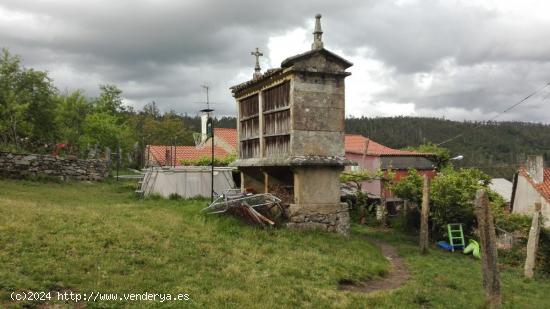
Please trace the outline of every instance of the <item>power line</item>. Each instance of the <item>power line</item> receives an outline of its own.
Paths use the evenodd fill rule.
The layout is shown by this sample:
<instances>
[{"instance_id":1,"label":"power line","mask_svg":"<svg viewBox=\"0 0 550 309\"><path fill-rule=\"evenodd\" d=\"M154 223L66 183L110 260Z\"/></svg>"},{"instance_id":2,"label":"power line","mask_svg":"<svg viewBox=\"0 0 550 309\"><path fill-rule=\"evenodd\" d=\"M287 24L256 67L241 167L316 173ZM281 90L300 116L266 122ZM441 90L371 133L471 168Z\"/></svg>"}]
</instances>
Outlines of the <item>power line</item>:
<instances>
[{"instance_id":1,"label":"power line","mask_svg":"<svg viewBox=\"0 0 550 309\"><path fill-rule=\"evenodd\" d=\"M499 113L495 116L488 120L488 122L492 121L496 119L509 111L523 103L543 90L547 87L550 86L550 82L549 82L544 85L527 96L521 100L507 108L503 111ZM458 138L464 135L467 131L463 131L463 132L440 143L436 144L436 146L439 146L445 144ZM470 129L474 129L480 126L482 123L478 125ZM548 98L547 94L544 99Z\"/></svg>"}]
</instances>

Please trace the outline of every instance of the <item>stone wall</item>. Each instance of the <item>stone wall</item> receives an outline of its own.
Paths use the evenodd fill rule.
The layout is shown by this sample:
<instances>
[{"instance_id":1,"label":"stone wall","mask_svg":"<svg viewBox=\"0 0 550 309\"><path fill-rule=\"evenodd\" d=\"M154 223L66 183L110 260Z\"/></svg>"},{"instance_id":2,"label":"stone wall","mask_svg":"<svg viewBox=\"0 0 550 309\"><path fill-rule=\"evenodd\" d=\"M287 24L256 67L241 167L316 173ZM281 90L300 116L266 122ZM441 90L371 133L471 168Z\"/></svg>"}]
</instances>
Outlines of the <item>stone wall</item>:
<instances>
[{"instance_id":1,"label":"stone wall","mask_svg":"<svg viewBox=\"0 0 550 309\"><path fill-rule=\"evenodd\" d=\"M346 236L349 235L350 225L350 216L348 206L346 203L341 203L337 204L333 204L321 205L317 204L311 205L301 205L291 204L289 209L290 215L290 222L286 225L291 228L310 230L316 229L331 232L335 232Z\"/></svg>"},{"instance_id":2,"label":"stone wall","mask_svg":"<svg viewBox=\"0 0 550 309\"><path fill-rule=\"evenodd\" d=\"M73 158L65 158L47 155L25 154L18 154L6 152L0 152L0 175L11 178L44 177L56 177L64 180L68 179L85 180L102 180L108 176L108 166L106 161L102 160L85 160Z\"/></svg>"}]
</instances>

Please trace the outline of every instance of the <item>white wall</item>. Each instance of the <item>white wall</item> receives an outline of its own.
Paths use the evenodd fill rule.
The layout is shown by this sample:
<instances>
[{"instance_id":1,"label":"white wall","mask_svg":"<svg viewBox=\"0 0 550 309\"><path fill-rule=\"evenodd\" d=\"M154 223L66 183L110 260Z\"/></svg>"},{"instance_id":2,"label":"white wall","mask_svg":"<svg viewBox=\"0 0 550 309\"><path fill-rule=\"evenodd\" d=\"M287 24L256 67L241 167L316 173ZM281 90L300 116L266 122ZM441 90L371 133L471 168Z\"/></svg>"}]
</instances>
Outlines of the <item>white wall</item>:
<instances>
[{"instance_id":1,"label":"white wall","mask_svg":"<svg viewBox=\"0 0 550 309\"><path fill-rule=\"evenodd\" d=\"M542 213L544 220L544 227L550 227L550 203L540 195L540 194L526 178L522 175L518 175L517 183L516 192L514 199L513 209L513 213L517 213L521 214L530 215L534 212L534 204L539 201L542 205Z\"/></svg>"},{"instance_id":2,"label":"white wall","mask_svg":"<svg viewBox=\"0 0 550 309\"><path fill-rule=\"evenodd\" d=\"M151 175L145 192L146 196L152 194L158 194L166 198L173 194L177 194L185 198L190 198L198 196L206 197L210 197L211 193L211 174L210 167L203 167L186 166L167 169L157 168L152 171L148 171ZM214 191L219 194L223 194L226 190L236 188L232 176L232 172L230 168L215 168L214 175Z\"/></svg>"}]
</instances>

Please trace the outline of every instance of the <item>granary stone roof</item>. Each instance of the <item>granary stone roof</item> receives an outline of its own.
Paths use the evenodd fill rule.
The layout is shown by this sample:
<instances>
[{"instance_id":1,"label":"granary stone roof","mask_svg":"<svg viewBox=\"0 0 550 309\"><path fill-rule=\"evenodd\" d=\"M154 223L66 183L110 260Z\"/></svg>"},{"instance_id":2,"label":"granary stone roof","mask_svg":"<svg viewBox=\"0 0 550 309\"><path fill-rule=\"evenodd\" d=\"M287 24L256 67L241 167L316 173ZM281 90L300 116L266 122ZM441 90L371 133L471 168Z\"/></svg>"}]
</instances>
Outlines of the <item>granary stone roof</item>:
<instances>
[{"instance_id":1,"label":"granary stone roof","mask_svg":"<svg viewBox=\"0 0 550 309\"><path fill-rule=\"evenodd\" d=\"M269 69L264 73L250 80L234 86L230 87L233 94L241 90L249 87L253 85L258 84L277 77L283 73L285 69L292 67L295 63L317 54L321 54L327 58L332 59L336 62L341 64L343 68L349 68L354 64L337 55L323 48L319 49L309 50L309 51L290 57L284 60L281 64L281 68L277 68ZM341 74L349 75L349 72L339 72ZM328 73L336 74L337 72L325 72Z\"/></svg>"},{"instance_id":2,"label":"granary stone roof","mask_svg":"<svg viewBox=\"0 0 550 309\"><path fill-rule=\"evenodd\" d=\"M357 165L357 163L340 156L325 156L309 155L307 156L274 157L270 158L256 158L240 159L231 165L242 167L269 166L340 166Z\"/></svg>"},{"instance_id":3,"label":"granary stone roof","mask_svg":"<svg viewBox=\"0 0 550 309\"><path fill-rule=\"evenodd\" d=\"M353 64L345 59L330 51L324 48L316 49L310 50L305 52L288 58L284 60L281 64L281 68L287 68L291 66L296 62L311 56L315 54L320 53L330 58L333 58L334 60L343 64L345 68L350 68Z\"/></svg>"},{"instance_id":4,"label":"granary stone roof","mask_svg":"<svg viewBox=\"0 0 550 309\"><path fill-rule=\"evenodd\" d=\"M259 84L259 83L274 77L277 76L283 72L283 68L276 68L272 69L268 69L267 71L256 78L239 84L231 87L232 93L235 93L239 91L255 84Z\"/></svg>"}]
</instances>

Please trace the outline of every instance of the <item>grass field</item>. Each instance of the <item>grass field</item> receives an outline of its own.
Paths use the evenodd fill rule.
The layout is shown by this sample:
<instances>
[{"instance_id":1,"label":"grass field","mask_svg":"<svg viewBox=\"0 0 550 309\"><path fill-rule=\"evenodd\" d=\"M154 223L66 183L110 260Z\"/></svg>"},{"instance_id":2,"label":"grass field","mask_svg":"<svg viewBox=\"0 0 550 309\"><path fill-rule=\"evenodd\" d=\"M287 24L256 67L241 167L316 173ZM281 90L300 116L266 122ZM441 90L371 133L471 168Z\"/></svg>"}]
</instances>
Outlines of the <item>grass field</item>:
<instances>
[{"instance_id":1,"label":"grass field","mask_svg":"<svg viewBox=\"0 0 550 309\"><path fill-rule=\"evenodd\" d=\"M425 307L446 308L483 307L483 296L479 262L464 256L432 250L429 256L419 256L414 239L397 233L373 230L362 226L354 226L350 240L332 234L279 230L265 231L252 228L226 216L207 216L199 213L206 201L156 200L137 200L128 185L112 183L70 183L66 184L0 180L0 307L41 307L43 302L16 302L9 299L13 291L59 291L117 293L188 293L191 300L185 302L121 301L86 302L81 306L90 308L149 307L215 307L233 308L310 307L315 308L338 307L374 307L397 308ZM337 290L339 279L361 280L386 276L390 265L377 249L364 240L364 235L381 238L395 245L405 258L412 276L402 289L392 292L378 292L368 295ZM543 279L529 280L521 278L519 269L503 269L501 274L505 308L550 308L550 282ZM52 300L46 304L60 303Z\"/></svg>"}]
</instances>

